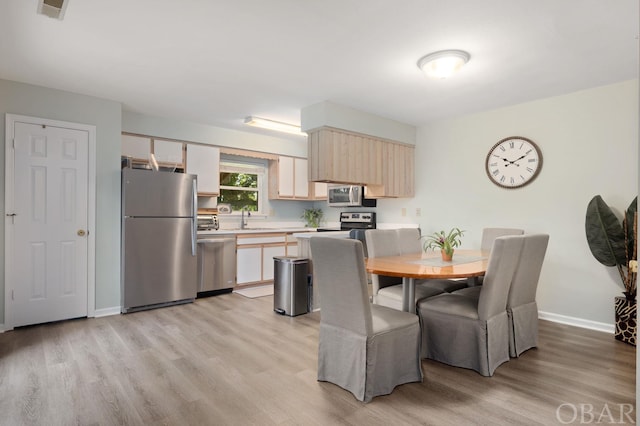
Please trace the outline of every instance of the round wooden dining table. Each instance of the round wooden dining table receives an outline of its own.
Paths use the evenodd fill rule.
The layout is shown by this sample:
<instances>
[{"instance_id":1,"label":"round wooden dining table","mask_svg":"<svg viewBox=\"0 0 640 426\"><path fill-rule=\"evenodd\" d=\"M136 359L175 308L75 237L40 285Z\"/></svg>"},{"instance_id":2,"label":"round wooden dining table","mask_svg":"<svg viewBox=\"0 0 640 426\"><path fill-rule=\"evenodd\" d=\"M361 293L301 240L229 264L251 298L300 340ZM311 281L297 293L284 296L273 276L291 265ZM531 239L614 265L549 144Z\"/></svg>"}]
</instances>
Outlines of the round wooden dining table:
<instances>
[{"instance_id":1,"label":"round wooden dining table","mask_svg":"<svg viewBox=\"0 0 640 426\"><path fill-rule=\"evenodd\" d=\"M443 261L439 252L429 252L370 258L366 262L366 268L367 272L380 275L401 277L403 284L403 310L409 312L415 312L415 279L442 279L467 278L470 286L477 285L477 277L484 275L488 264L489 251L473 250L455 250L452 261Z\"/></svg>"}]
</instances>

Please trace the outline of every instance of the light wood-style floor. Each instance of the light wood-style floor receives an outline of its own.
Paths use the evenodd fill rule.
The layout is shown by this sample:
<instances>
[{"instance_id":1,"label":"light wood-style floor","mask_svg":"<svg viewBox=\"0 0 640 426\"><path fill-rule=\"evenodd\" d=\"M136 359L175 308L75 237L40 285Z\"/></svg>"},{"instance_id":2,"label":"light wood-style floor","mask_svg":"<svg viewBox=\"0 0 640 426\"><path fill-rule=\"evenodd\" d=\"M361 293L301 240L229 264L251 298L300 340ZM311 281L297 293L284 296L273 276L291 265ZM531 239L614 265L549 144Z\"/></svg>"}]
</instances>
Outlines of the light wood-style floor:
<instances>
[{"instance_id":1,"label":"light wood-style floor","mask_svg":"<svg viewBox=\"0 0 640 426\"><path fill-rule=\"evenodd\" d=\"M629 417L620 415L620 408L635 420L635 348L614 340L612 335L540 321L540 346L499 367L494 376L486 379L475 372L423 360L424 382L398 386L391 395L378 397L368 404L360 403L349 393L336 386L316 381L317 344L319 312L293 318L274 314L272 296L251 299L235 294L227 294L184 305L96 319L81 319L24 328L0 334L0 424L5 425L331 425L440 425L559 424L575 418L580 423L581 407L588 407L606 423L629 422Z\"/></svg>"}]
</instances>

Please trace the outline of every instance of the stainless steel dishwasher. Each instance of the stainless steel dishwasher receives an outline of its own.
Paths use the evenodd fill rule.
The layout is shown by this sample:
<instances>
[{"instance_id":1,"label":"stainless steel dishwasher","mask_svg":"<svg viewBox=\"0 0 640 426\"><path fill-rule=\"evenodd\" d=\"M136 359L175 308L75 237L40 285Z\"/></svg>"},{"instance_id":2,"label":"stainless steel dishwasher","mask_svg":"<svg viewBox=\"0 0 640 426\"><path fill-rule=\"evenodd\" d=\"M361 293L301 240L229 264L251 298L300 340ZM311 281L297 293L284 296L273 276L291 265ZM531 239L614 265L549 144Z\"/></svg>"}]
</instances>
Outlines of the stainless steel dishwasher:
<instances>
[{"instance_id":1,"label":"stainless steel dishwasher","mask_svg":"<svg viewBox=\"0 0 640 426\"><path fill-rule=\"evenodd\" d=\"M204 297L232 291L236 283L236 242L235 237L208 237L198 239L198 297Z\"/></svg>"}]
</instances>

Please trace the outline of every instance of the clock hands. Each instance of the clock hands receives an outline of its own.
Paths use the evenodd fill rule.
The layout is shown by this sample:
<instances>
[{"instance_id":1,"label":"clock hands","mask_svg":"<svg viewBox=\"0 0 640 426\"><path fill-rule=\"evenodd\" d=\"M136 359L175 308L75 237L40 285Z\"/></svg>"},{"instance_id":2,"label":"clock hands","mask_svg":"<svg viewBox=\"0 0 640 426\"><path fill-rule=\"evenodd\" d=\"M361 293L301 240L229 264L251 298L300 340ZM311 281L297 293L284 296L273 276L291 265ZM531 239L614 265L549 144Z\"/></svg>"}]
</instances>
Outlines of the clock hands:
<instances>
[{"instance_id":1,"label":"clock hands","mask_svg":"<svg viewBox=\"0 0 640 426\"><path fill-rule=\"evenodd\" d=\"M526 153L525 155L523 155L517 159L512 161L505 158L501 158L504 159L502 160L507 162L510 164L506 164L505 167L507 167L510 165L515 165L519 167L521 165L517 164L518 161L526 157Z\"/></svg>"}]
</instances>

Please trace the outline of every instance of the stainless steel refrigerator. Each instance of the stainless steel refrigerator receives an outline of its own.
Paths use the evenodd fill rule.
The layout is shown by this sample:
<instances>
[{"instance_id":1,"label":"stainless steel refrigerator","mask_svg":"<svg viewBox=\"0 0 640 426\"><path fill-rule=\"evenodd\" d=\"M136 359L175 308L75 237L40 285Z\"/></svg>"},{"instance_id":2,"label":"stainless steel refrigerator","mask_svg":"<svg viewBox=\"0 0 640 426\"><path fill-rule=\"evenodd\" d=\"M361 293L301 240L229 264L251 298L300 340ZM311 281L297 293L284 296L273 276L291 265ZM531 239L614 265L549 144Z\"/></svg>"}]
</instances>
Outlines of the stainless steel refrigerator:
<instances>
[{"instance_id":1,"label":"stainless steel refrigerator","mask_svg":"<svg viewBox=\"0 0 640 426\"><path fill-rule=\"evenodd\" d=\"M197 292L197 202L196 175L133 169L122 169L122 216L121 309L123 313L166 305L193 301Z\"/></svg>"}]
</instances>

